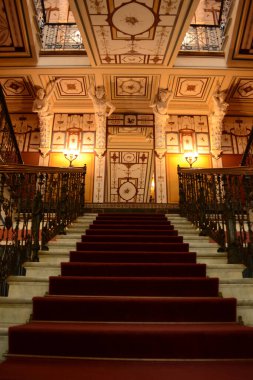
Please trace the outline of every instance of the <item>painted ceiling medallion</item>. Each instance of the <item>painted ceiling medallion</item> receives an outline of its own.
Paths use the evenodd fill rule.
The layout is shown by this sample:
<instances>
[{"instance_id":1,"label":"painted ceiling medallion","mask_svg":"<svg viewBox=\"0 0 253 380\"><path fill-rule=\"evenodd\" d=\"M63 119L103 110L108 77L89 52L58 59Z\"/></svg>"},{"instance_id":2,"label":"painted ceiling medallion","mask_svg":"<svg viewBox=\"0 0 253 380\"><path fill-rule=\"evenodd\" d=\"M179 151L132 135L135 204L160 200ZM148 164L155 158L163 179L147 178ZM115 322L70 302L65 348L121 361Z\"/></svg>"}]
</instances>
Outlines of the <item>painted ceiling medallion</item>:
<instances>
[{"instance_id":1,"label":"painted ceiling medallion","mask_svg":"<svg viewBox=\"0 0 253 380\"><path fill-rule=\"evenodd\" d=\"M132 36L138 35L143 33L149 30L154 24L155 20L155 16L153 12L147 7L145 5L135 2L133 3L124 4L115 10L111 18L113 26L119 31L125 34Z\"/></svg>"}]
</instances>

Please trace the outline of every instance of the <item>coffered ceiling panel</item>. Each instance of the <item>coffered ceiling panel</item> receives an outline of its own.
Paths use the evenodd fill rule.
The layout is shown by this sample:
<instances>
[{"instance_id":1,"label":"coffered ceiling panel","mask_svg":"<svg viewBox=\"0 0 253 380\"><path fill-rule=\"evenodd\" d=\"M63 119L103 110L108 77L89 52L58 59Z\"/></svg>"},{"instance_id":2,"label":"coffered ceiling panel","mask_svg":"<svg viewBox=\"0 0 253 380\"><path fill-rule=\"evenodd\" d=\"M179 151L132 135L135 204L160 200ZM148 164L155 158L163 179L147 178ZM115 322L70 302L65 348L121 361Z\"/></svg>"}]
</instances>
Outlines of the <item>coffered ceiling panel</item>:
<instances>
[{"instance_id":1,"label":"coffered ceiling panel","mask_svg":"<svg viewBox=\"0 0 253 380\"><path fill-rule=\"evenodd\" d=\"M234 81L233 91L231 91L231 95L229 99L229 100L233 102L237 101L246 102L253 102L253 77L249 78L236 78L235 83Z\"/></svg>"},{"instance_id":2,"label":"coffered ceiling panel","mask_svg":"<svg viewBox=\"0 0 253 380\"><path fill-rule=\"evenodd\" d=\"M79 96L77 97L83 96L87 97L87 81L86 77L63 77L59 82L57 88L58 86L58 97L69 97L73 98L73 96Z\"/></svg>"},{"instance_id":3,"label":"coffered ceiling panel","mask_svg":"<svg viewBox=\"0 0 253 380\"><path fill-rule=\"evenodd\" d=\"M121 99L119 100L126 99L131 99L135 98L137 100L150 100L151 96L151 92L153 81L153 76L149 75L130 76L122 75L116 76L111 76L111 87L112 99L114 100Z\"/></svg>"},{"instance_id":4,"label":"coffered ceiling panel","mask_svg":"<svg viewBox=\"0 0 253 380\"><path fill-rule=\"evenodd\" d=\"M129 0L103 0L99 1L93 0L74 0L69 2L75 14L75 18L78 23L89 51L97 65L165 65L169 62L180 39L183 39L184 28L189 26L193 12L197 5L198 1L180 0L141 0L137 1ZM185 25L182 25L182 20L184 20Z\"/></svg>"},{"instance_id":5,"label":"coffered ceiling panel","mask_svg":"<svg viewBox=\"0 0 253 380\"><path fill-rule=\"evenodd\" d=\"M176 89L176 91L174 95L174 98L179 99L190 99L194 98L196 100L202 99L203 100L207 92L207 87L211 79L210 77L206 77L202 76L201 78L195 77L196 78L184 77L177 78Z\"/></svg>"},{"instance_id":6,"label":"coffered ceiling panel","mask_svg":"<svg viewBox=\"0 0 253 380\"><path fill-rule=\"evenodd\" d=\"M253 62L253 0L244 0L238 2L239 4L237 12L237 16L235 22L235 27L233 32L233 36L231 48L230 64L240 66L250 65L252 68Z\"/></svg>"},{"instance_id":7,"label":"coffered ceiling panel","mask_svg":"<svg viewBox=\"0 0 253 380\"><path fill-rule=\"evenodd\" d=\"M0 0L0 8L1 12L0 25L0 59L8 59L15 65L15 58L22 58L24 59L33 58L34 53L34 49L31 37L32 35L30 31L30 23L27 17L28 13L26 5L26 1L14 0Z\"/></svg>"},{"instance_id":8,"label":"coffered ceiling panel","mask_svg":"<svg viewBox=\"0 0 253 380\"><path fill-rule=\"evenodd\" d=\"M22 97L26 99L33 98L34 96L34 92L31 83L31 78L27 76L20 76L16 77L4 77L0 78L0 83L3 89L4 94L6 98L15 98Z\"/></svg>"}]
</instances>

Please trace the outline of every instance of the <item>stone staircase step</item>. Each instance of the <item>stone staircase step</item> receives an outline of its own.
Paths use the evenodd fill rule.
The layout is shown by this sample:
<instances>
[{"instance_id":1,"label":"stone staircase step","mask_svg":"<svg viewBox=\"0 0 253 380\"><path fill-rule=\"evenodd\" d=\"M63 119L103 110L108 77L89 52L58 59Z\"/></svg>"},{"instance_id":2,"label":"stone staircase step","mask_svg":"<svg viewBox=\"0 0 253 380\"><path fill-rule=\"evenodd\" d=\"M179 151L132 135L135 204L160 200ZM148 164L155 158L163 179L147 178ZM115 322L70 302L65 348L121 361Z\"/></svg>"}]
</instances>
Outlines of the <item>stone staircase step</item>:
<instances>
[{"instance_id":1,"label":"stone staircase step","mask_svg":"<svg viewBox=\"0 0 253 380\"><path fill-rule=\"evenodd\" d=\"M8 298L15 298L28 299L28 300L32 299L32 297L41 295L41 296L45 295L48 291L48 284L49 286L48 278L41 278L21 276L9 276L7 280L8 286L9 284L9 289Z\"/></svg>"},{"instance_id":2,"label":"stone staircase step","mask_svg":"<svg viewBox=\"0 0 253 380\"><path fill-rule=\"evenodd\" d=\"M227 256L225 255L214 253L198 253L197 251L197 263L206 263L207 265L212 264L227 264ZM196 250L195 251L196 253Z\"/></svg>"},{"instance_id":3,"label":"stone staircase step","mask_svg":"<svg viewBox=\"0 0 253 380\"><path fill-rule=\"evenodd\" d=\"M242 318L243 323L246 325L253 326L253 300L238 300L237 303L237 316Z\"/></svg>"},{"instance_id":4,"label":"stone staircase step","mask_svg":"<svg viewBox=\"0 0 253 380\"><path fill-rule=\"evenodd\" d=\"M241 264L207 264L207 276L212 277L218 277L223 280L230 279L241 279L242 277L242 272L245 267Z\"/></svg>"},{"instance_id":5,"label":"stone staircase step","mask_svg":"<svg viewBox=\"0 0 253 380\"><path fill-rule=\"evenodd\" d=\"M57 248L58 247L50 249L50 251L39 251L39 258L40 262L54 264L59 264L62 262L70 261L69 260L69 249Z\"/></svg>"},{"instance_id":6,"label":"stone staircase step","mask_svg":"<svg viewBox=\"0 0 253 380\"><path fill-rule=\"evenodd\" d=\"M32 309L32 298L35 296L44 296L48 291L48 277L60 274L60 263L69 261L69 251L75 248L76 242L81 240L81 236L89 226L95 218L97 214L91 214L87 220L87 216L80 218L70 226L68 227L66 235L60 235L48 244L49 251L39 251L40 262L23 264L26 271L26 276L11 276L8 278L9 290L9 296L0 298L0 360L3 353L7 352L8 344L8 326L18 323L24 323L29 319ZM186 218L182 218L177 214L167 214L168 218L179 232L179 235L184 235L184 241L189 243L190 251L197 252L197 263L207 263L207 275L210 277L219 277L220 281L219 289L223 297L234 297L238 298L237 315L247 325L253 325L253 279L246 279L242 278L242 271L245 267L240 264L227 264L227 253L217 252L218 245L210 241L210 237L203 237L198 235L198 231Z\"/></svg>"},{"instance_id":7,"label":"stone staircase step","mask_svg":"<svg viewBox=\"0 0 253 380\"><path fill-rule=\"evenodd\" d=\"M11 324L21 324L29 320L32 312L32 301L27 299L17 298L4 297L0 297L0 317L1 325L4 326L4 325L8 326Z\"/></svg>"},{"instance_id":8,"label":"stone staircase step","mask_svg":"<svg viewBox=\"0 0 253 380\"><path fill-rule=\"evenodd\" d=\"M67 249L73 249L76 245L77 240L68 236L66 239L58 239L54 241L50 241L50 243L48 243L48 248L50 249L52 247L62 247ZM81 241L80 238L79 240Z\"/></svg>"},{"instance_id":9,"label":"stone staircase step","mask_svg":"<svg viewBox=\"0 0 253 380\"><path fill-rule=\"evenodd\" d=\"M8 326L2 326L0 323L0 362L4 360L4 355L7 353L8 349Z\"/></svg>"},{"instance_id":10,"label":"stone staircase step","mask_svg":"<svg viewBox=\"0 0 253 380\"><path fill-rule=\"evenodd\" d=\"M57 276L59 275L61 271L59 263L36 262L35 262L27 262L23 265L26 271L26 277L30 277L43 278L51 276Z\"/></svg>"},{"instance_id":11,"label":"stone staircase step","mask_svg":"<svg viewBox=\"0 0 253 380\"><path fill-rule=\"evenodd\" d=\"M219 289L223 297L233 297L237 298L238 301L249 300L253 300L253 279L251 278L244 278L240 279L220 279L219 284Z\"/></svg>"},{"instance_id":12,"label":"stone staircase step","mask_svg":"<svg viewBox=\"0 0 253 380\"><path fill-rule=\"evenodd\" d=\"M218 277L222 279L242 279L242 273L244 266L240 264L235 264L211 263L207 263L207 276L212 277ZM24 264L24 268L26 269L26 277L30 277L43 278L51 276L55 276L59 275L61 271L59 262L53 263L40 262L30 263L29 262Z\"/></svg>"},{"instance_id":13,"label":"stone staircase step","mask_svg":"<svg viewBox=\"0 0 253 380\"><path fill-rule=\"evenodd\" d=\"M53 241L52 239L49 243L49 245L54 244L60 241L65 242L69 240L75 239L75 241L76 241L80 240L81 236L81 234L85 234L85 230L84 229L82 233L74 232L71 231L66 234L67 235L63 235L57 236Z\"/></svg>"}]
</instances>

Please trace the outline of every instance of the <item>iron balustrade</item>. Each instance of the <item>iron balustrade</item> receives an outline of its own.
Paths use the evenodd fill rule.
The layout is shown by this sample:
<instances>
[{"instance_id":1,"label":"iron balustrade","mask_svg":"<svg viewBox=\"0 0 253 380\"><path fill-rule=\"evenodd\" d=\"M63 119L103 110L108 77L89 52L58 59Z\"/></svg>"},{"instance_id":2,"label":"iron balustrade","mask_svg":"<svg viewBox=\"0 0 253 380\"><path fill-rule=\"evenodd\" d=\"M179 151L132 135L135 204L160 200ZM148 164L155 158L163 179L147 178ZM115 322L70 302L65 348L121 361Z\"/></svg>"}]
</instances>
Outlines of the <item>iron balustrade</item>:
<instances>
[{"instance_id":1,"label":"iron balustrade","mask_svg":"<svg viewBox=\"0 0 253 380\"><path fill-rule=\"evenodd\" d=\"M204 52L222 51L223 33L222 29L218 26L191 25L188 30L181 46L181 51L206 51Z\"/></svg>"},{"instance_id":2,"label":"iron balustrade","mask_svg":"<svg viewBox=\"0 0 253 380\"><path fill-rule=\"evenodd\" d=\"M60 168L19 165L0 165L0 294L5 297L8 293L7 278L11 275L24 275L23 265L26 261L39 261L39 250L48 250L47 243L55 236L59 234L66 234L66 229L76 218L84 213L85 180L86 166L82 168Z\"/></svg>"},{"instance_id":3,"label":"iron balustrade","mask_svg":"<svg viewBox=\"0 0 253 380\"><path fill-rule=\"evenodd\" d=\"M77 52L80 54L86 54L81 34L78 28L76 23L72 22L49 22L47 12L43 0L33 0L37 23L39 30L39 34L42 47L42 52L49 54L55 52L61 52L61 54L69 52Z\"/></svg>"},{"instance_id":4,"label":"iron balustrade","mask_svg":"<svg viewBox=\"0 0 253 380\"><path fill-rule=\"evenodd\" d=\"M66 50L75 51L84 51L84 46L82 40L81 34L76 24L67 23L55 24L51 23L51 24L48 23L43 26L41 39L42 45L42 49L45 51L68 51Z\"/></svg>"},{"instance_id":5,"label":"iron balustrade","mask_svg":"<svg viewBox=\"0 0 253 380\"><path fill-rule=\"evenodd\" d=\"M195 225L198 230L200 235L209 236L220 245L219 251L227 252L227 263L242 263L247 267L243 272L243 277L253 277L253 168L245 167L214 169L186 169L178 167L179 189L179 200L180 214L185 217Z\"/></svg>"},{"instance_id":6,"label":"iron balustrade","mask_svg":"<svg viewBox=\"0 0 253 380\"><path fill-rule=\"evenodd\" d=\"M234 0L223 0L221 3L221 10L219 18L216 25L191 24L188 30L181 46L181 51L188 52L221 52L227 36L229 30L229 26L231 19L231 14L234 4Z\"/></svg>"}]
</instances>

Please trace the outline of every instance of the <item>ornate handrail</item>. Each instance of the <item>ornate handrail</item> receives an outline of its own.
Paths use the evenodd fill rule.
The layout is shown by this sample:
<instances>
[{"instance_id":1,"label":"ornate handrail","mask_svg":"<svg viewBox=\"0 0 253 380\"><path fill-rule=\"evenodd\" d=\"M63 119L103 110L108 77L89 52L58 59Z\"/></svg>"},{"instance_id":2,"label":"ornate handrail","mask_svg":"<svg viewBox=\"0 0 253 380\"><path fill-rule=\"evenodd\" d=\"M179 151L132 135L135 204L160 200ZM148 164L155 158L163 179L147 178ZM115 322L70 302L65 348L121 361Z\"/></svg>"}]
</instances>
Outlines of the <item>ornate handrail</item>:
<instances>
[{"instance_id":1,"label":"ornate handrail","mask_svg":"<svg viewBox=\"0 0 253 380\"><path fill-rule=\"evenodd\" d=\"M243 167L212 169L185 169L178 167L179 187L179 200L180 213L193 223L199 230L199 234L209 236L220 245L219 251L226 251L228 256L228 263L243 263L247 267L242 274L246 277L253 277L253 231L252 227L253 219L253 168Z\"/></svg>"},{"instance_id":2,"label":"ornate handrail","mask_svg":"<svg viewBox=\"0 0 253 380\"><path fill-rule=\"evenodd\" d=\"M82 168L63 168L43 167L20 165L0 165L0 295L7 295L8 289L6 280L9 275L23 274L23 263L27 261L39 261L39 249L48 250L47 244L56 234L66 234L66 227L84 212L85 177L86 171L86 165Z\"/></svg>"}]
</instances>

